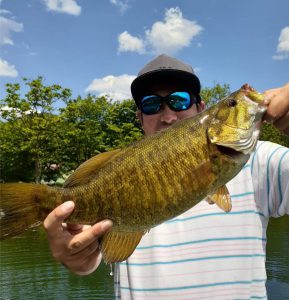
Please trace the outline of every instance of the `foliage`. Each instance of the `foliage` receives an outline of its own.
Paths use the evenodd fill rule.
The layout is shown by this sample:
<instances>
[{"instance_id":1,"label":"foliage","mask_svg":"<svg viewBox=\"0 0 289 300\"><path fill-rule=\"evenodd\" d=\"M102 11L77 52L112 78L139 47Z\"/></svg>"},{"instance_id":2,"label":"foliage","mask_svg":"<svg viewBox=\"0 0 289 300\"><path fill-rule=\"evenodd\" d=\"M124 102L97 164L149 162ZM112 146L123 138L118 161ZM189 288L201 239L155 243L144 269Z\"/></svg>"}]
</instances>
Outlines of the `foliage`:
<instances>
[{"instance_id":1,"label":"foliage","mask_svg":"<svg viewBox=\"0 0 289 300\"><path fill-rule=\"evenodd\" d=\"M4 181L17 181L54 182L59 177L70 172L83 162L96 154L116 148L123 147L142 136L141 130L135 116L135 103L131 100L119 102L113 102L104 97L97 97L90 95L84 98L71 99L71 91L58 85L45 86L41 76L31 81L23 79L28 91L23 98L20 84L7 84L7 96L2 100L0 106L2 119L0 123L1 130L0 139L0 172L0 179ZM55 106L60 99L65 103L64 107L57 110Z\"/></svg>"},{"instance_id":2,"label":"foliage","mask_svg":"<svg viewBox=\"0 0 289 300\"><path fill-rule=\"evenodd\" d=\"M34 170L34 166L31 155L26 151L22 151L16 146L21 143L21 139L20 135L16 131L13 135L14 126L9 122L0 122L0 169L1 179L7 181L22 181L24 182L29 181L33 178Z\"/></svg>"},{"instance_id":3,"label":"foliage","mask_svg":"<svg viewBox=\"0 0 289 300\"><path fill-rule=\"evenodd\" d=\"M127 100L120 102L116 102L111 105L108 116L107 123L108 129L106 138L106 142L108 149L118 148L122 148L126 146L136 140L141 138L143 135L141 131L140 124L136 117L136 106L133 100Z\"/></svg>"},{"instance_id":4,"label":"foliage","mask_svg":"<svg viewBox=\"0 0 289 300\"><path fill-rule=\"evenodd\" d=\"M25 85L28 90L23 98L20 84L6 84L7 95L0 103L0 181L31 181L61 184L69 173L86 160L99 153L117 148L122 148L143 136L140 126L135 114L136 108L133 100L118 101L114 102L104 97L98 97L91 95L84 97L71 98L71 91L55 84L48 86L44 85L43 78L39 77L33 80L23 79ZM201 95L207 106L212 105L230 93L229 85L216 84L213 88L203 88ZM271 126L264 124L261 139L269 140L289 147L289 138L284 136ZM62 108L57 109L60 100L65 104Z\"/></svg>"},{"instance_id":5,"label":"foliage","mask_svg":"<svg viewBox=\"0 0 289 300\"><path fill-rule=\"evenodd\" d=\"M219 84L215 84L214 87L210 88L206 87L201 90L201 99L205 102L207 107L209 107L217 103L217 102L225 97L230 94L230 86L227 84L221 85L218 83Z\"/></svg>"},{"instance_id":6,"label":"foliage","mask_svg":"<svg viewBox=\"0 0 289 300\"><path fill-rule=\"evenodd\" d=\"M78 97L77 99L69 101L66 107L61 110L60 118L63 130L62 132L63 136L62 140L66 147L62 149L62 158L68 167L73 169L81 163L93 156L101 152L108 151L117 148L123 147L142 136L140 129L136 121L134 104L132 100L128 100L120 102L113 102L104 97L97 97L89 95L85 98Z\"/></svg>"},{"instance_id":7,"label":"foliage","mask_svg":"<svg viewBox=\"0 0 289 300\"><path fill-rule=\"evenodd\" d=\"M53 114L54 106L55 102L61 100L66 101L71 95L70 89L65 89L58 85L44 86L42 77L38 77L37 79L31 80L24 78L23 80L29 91L22 98L20 84L7 84L6 87L7 96L1 101L0 108L2 117L7 123L2 125L4 131L1 137L1 162L6 166L4 174L10 178L10 173L7 169L9 158L11 154L15 163L11 165L10 172L15 168L15 164L22 165L24 155L29 165L33 163L34 167L33 178L29 178L36 182L40 182L44 169L55 159L52 155L61 142L58 137L57 132L59 130L58 123L59 117ZM19 175L21 179L22 172L15 174L15 180L19 180ZM6 136L2 136L7 132ZM22 171L26 173L26 169Z\"/></svg>"},{"instance_id":8,"label":"foliage","mask_svg":"<svg viewBox=\"0 0 289 300\"><path fill-rule=\"evenodd\" d=\"M289 148L289 137L283 134L277 129L272 125L267 123L263 123L261 133L260 140L267 140L284 146Z\"/></svg>"}]
</instances>

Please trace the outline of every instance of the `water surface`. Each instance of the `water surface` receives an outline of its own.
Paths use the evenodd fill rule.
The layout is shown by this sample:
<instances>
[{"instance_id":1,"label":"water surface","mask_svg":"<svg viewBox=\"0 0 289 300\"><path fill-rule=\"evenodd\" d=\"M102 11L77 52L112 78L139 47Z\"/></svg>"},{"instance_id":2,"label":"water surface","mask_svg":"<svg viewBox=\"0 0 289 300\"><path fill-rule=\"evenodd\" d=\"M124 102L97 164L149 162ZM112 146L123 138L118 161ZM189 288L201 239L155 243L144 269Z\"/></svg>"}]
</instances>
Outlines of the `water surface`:
<instances>
[{"instance_id":1,"label":"water surface","mask_svg":"<svg viewBox=\"0 0 289 300\"><path fill-rule=\"evenodd\" d=\"M113 299L113 278L110 274L110 266L102 264L98 270L91 275L87 276L78 276L71 273L61 265L55 262L51 256L49 250L45 235L42 229L31 230L20 236L0 242L0 264L1 268L0 275L0 299L6 300L15 299L31 299L44 300L51 299L67 300L74 299ZM268 279L267 286L269 299L276 300L289 299L289 216L271 220L267 233L268 238L267 253L267 267Z\"/></svg>"}]
</instances>

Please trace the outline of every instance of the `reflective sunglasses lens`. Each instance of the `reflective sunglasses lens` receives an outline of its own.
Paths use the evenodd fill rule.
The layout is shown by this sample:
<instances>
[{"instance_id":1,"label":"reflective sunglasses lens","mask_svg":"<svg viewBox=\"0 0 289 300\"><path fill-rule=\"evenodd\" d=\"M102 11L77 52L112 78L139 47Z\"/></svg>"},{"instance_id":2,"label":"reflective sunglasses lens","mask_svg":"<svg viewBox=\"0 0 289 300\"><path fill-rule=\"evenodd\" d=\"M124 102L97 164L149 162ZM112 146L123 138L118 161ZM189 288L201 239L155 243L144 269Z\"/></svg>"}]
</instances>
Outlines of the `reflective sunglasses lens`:
<instances>
[{"instance_id":1,"label":"reflective sunglasses lens","mask_svg":"<svg viewBox=\"0 0 289 300\"><path fill-rule=\"evenodd\" d=\"M146 114L148 115L157 113L160 109L162 103L162 99L159 97L155 95L144 96L141 102L141 111Z\"/></svg>"},{"instance_id":2,"label":"reflective sunglasses lens","mask_svg":"<svg viewBox=\"0 0 289 300\"><path fill-rule=\"evenodd\" d=\"M191 97L189 93L187 92L174 92L176 93L172 93L169 97L169 106L170 106L176 111L180 111L185 110L189 108L191 104Z\"/></svg>"}]
</instances>

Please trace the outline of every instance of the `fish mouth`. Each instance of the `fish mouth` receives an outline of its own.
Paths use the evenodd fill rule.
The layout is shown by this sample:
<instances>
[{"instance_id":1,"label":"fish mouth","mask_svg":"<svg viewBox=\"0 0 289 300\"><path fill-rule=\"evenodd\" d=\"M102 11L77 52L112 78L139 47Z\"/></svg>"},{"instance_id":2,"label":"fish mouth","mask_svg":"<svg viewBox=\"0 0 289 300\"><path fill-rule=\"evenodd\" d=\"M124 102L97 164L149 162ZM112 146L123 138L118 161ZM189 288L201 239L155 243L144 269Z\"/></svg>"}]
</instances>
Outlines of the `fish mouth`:
<instances>
[{"instance_id":1,"label":"fish mouth","mask_svg":"<svg viewBox=\"0 0 289 300\"><path fill-rule=\"evenodd\" d=\"M256 108L251 112L255 114L255 118L252 122L253 127L249 130L245 130L245 132L241 135L239 139L231 142L231 143L227 141L223 143L222 142L216 143L216 144L221 152L231 157L236 157L241 154L245 154L246 155L251 153L255 148L260 135L260 131L264 114L266 112L267 108L263 103L259 103L255 102L245 95L245 100Z\"/></svg>"},{"instance_id":2,"label":"fish mouth","mask_svg":"<svg viewBox=\"0 0 289 300\"><path fill-rule=\"evenodd\" d=\"M231 157L236 157L240 155L246 155L251 153L255 148L260 134L261 120L256 123L254 127L247 135L243 137L238 140L231 143L225 142L227 143L215 143L218 148L220 152Z\"/></svg>"},{"instance_id":3,"label":"fish mouth","mask_svg":"<svg viewBox=\"0 0 289 300\"><path fill-rule=\"evenodd\" d=\"M243 153L227 146L220 145L216 144L217 149L224 155L225 155L234 159L239 157L244 154Z\"/></svg>"}]
</instances>

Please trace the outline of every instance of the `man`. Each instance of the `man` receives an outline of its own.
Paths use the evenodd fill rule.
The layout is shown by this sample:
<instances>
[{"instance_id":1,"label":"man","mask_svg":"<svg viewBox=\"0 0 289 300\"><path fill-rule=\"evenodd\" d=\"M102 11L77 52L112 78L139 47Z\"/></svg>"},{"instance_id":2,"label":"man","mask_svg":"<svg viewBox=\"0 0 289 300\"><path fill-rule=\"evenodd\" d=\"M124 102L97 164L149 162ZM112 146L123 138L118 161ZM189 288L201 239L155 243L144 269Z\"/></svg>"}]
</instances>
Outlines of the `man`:
<instances>
[{"instance_id":1,"label":"man","mask_svg":"<svg viewBox=\"0 0 289 300\"><path fill-rule=\"evenodd\" d=\"M232 211L226 214L216 206L203 201L185 213L152 229L143 238L131 257L125 262L115 265L115 285L116 295L122 299L238 299L266 298L265 282L266 278L265 262L266 232L269 217L289 214L289 149L267 142L260 142L243 169L227 186L232 198ZM204 104L200 98L200 82L189 65L165 55L161 55L146 65L132 84L131 91L138 107L137 115L147 136L166 128L179 120L195 115L204 109ZM49 214L44 223L53 256L73 272L82 275L89 274L96 270L101 260L98 239L113 226L111 221L106 220L92 226L67 225L63 222L73 210L74 206L73 202L66 202ZM268 106L266 120L274 124L286 134L289 134L289 83L281 88L266 91ZM177 93L179 104L170 95ZM183 91L189 91L190 97L183 96Z\"/></svg>"}]
</instances>

